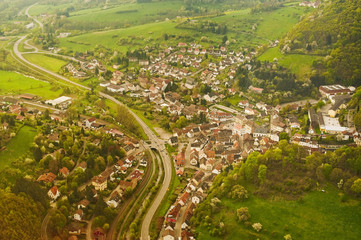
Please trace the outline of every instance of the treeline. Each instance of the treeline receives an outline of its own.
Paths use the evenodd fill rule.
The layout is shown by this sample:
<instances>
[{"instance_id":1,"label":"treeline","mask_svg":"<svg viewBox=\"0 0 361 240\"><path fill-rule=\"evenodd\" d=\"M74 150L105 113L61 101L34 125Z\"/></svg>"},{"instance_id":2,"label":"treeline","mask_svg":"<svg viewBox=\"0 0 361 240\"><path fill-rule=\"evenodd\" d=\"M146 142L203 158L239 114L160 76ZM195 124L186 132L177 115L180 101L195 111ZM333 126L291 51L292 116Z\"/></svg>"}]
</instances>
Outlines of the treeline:
<instances>
[{"instance_id":1,"label":"treeline","mask_svg":"<svg viewBox=\"0 0 361 240\"><path fill-rule=\"evenodd\" d=\"M35 240L40 239L40 235L41 223L43 215L44 208L39 204L35 203L31 198L24 194L15 195L14 193L6 192L0 189L0 212L1 216L0 221L0 225L1 229L0 234L0 239L17 240L24 240L22 239Z\"/></svg>"},{"instance_id":2,"label":"treeline","mask_svg":"<svg viewBox=\"0 0 361 240\"><path fill-rule=\"evenodd\" d=\"M245 161L233 167L229 166L219 175L215 179L207 199L198 205L191 220L192 226L207 226L210 235L215 236L220 236L224 235L224 228L212 216L221 210L221 199L227 198L242 201L248 198L250 188L253 194L265 198L270 198L292 200L301 200L304 194L325 184L331 183L344 192L361 197L361 147L345 147L325 154L315 153L308 156L307 152L300 146L294 144L290 144L285 140L281 140L277 146L269 150L263 155L258 152L251 153ZM240 221L247 221L247 209L238 209L237 216ZM344 194L341 201L345 201L347 198Z\"/></svg>"},{"instance_id":3,"label":"treeline","mask_svg":"<svg viewBox=\"0 0 361 240\"><path fill-rule=\"evenodd\" d=\"M270 1L267 1L263 3L261 3L251 9L251 13L256 13L270 11L275 10L281 7L282 5L283 4L279 1L275 1L274 0Z\"/></svg>"},{"instance_id":4,"label":"treeline","mask_svg":"<svg viewBox=\"0 0 361 240\"><path fill-rule=\"evenodd\" d=\"M361 72L358 67L361 66L361 17L360 10L361 0L336 0L331 2L326 2L322 5L309 16L305 18L291 30L285 39L280 42L280 49L285 52L302 53L308 53L324 55L328 55L325 60L319 63L316 69L316 75L324 76L327 83L341 83L347 85L361 85Z\"/></svg>"}]
</instances>

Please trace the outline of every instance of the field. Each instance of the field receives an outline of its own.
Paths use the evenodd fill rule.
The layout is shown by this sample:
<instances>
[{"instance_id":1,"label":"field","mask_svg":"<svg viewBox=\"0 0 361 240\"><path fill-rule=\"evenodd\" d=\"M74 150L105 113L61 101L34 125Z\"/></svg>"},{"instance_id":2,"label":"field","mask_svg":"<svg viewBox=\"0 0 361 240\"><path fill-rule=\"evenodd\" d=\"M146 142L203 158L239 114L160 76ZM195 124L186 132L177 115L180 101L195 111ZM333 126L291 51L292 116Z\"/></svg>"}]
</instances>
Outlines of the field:
<instances>
[{"instance_id":1,"label":"field","mask_svg":"<svg viewBox=\"0 0 361 240\"><path fill-rule=\"evenodd\" d=\"M320 56L309 55L297 54L287 54L285 55L280 52L278 48L269 48L269 49L265 51L262 55L258 57L258 60L262 61L266 61L273 62L274 58L277 58L278 62L283 66L288 68L300 79L302 79L310 74L312 66L313 61L317 60L321 58Z\"/></svg>"},{"instance_id":2,"label":"field","mask_svg":"<svg viewBox=\"0 0 361 240\"><path fill-rule=\"evenodd\" d=\"M53 5L46 5L38 4L30 8L29 13L32 16L37 16L44 13L49 14L55 14L57 10L62 10L67 8L71 6L73 4L71 3L65 3L67 4Z\"/></svg>"},{"instance_id":3,"label":"field","mask_svg":"<svg viewBox=\"0 0 361 240\"><path fill-rule=\"evenodd\" d=\"M9 144L7 146L6 150L0 152L0 169L4 168L4 167L24 154L29 151L32 143L37 133L35 129L29 126L23 126L14 138L10 140Z\"/></svg>"},{"instance_id":4,"label":"field","mask_svg":"<svg viewBox=\"0 0 361 240\"><path fill-rule=\"evenodd\" d=\"M352 240L361 239L361 231L359 225L361 221L361 208L360 201L353 199L349 199L344 203L341 202L341 197L338 190L332 186L328 186L325 192L317 191L312 192L307 195L300 201L272 201L262 199L252 196L243 203L227 199L221 199L224 206L220 214L216 215L217 220L221 218L224 222L229 234L224 239L283 239L283 235L290 234L293 239L304 240L324 239L333 240L338 240L343 239ZM260 222L263 226L262 230L258 233L252 229L252 227L247 228L243 224L236 222L236 209L242 207L248 207L251 215L250 221L253 223ZM208 231L204 227L196 229L200 233L197 239L204 240L220 239L208 235Z\"/></svg>"},{"instance_id":5,"label":"field","mask_svg":"<svg viewBox=\"0 0 361 240\"><path fill-rule=\"evenodd\" d=\"M53 89L50 83L43 81L37 80L33 78L27 77L18 73L13 72L1 71L0 69L0 94L5 95L15 95L25 93L35 94L36 95L48 99L57 97L61 94L61 90L57 89Z\"/></svg>"},{"instance_id":6,"label":"field","mask_svg":"<svg viewBox=\"0 0 361 240\"><path fill-rule=\"evenodd\" d=\"M183 3L183 1L165 1L163 2L144 3L136 4L123 4L119 6L113 8L107 9L99 8L95 8L83 10L71 13L69 21L82 22L91 22L102 23L119 22L127 24L143 24L147 22L155 21L156 19L163 20L167 17L176 16L179 10Z\"/></svg>"},{"instance_id":7,"label":"field","mask_svg":"<svg viewBox=\"0 0 361 240\"><path fill-rule=\"evenodd\" d=\"M221 41L224 35L207 32L203 32L198 29L190 29L178 24L187 19L181 18L180 19L160 22L154 22L126 28L97 32L88 33L76 36L60 39L60 46L68 50L74 51L85 51L90 49L94 49L97 45L102 45L107 47L124 53L128 50L143 48L145 45L160 44L174 45L181 41L191 41L200 42L202 36L208 37L209 41L201 43L206 46L210 45L218 45ZM267 43L269 39L273 40L278 39L285 35L307 10L307 8L288 6L270 12L251 14L249 9L230 11L221 16L205 17L193 17L197 21L211 21L220 24L227 24L228 28L227 37L231 40L234 48L254 46ZM69 18L74 22L77 18L81 19L87 16L86 11L94 11L92 10L85 10L84 14ZM100 21L107 21L103 13L96 13L95 17L99 14ZM176 36L173 38L170 37L167 41L162 37L165 33ZM155 3L146 5L151 8L159 3ZM168 2L165 2L163 7L167 7ZM257 26L255 30L252 30L252 26ZM130 14L140 14L139 12L129 13ZM117 8L108 10L114 12ZM121 16L115 19L121 19Z\"/></svg>"},{"instance_id":8,"label":"field","mask_svg":"<svg viewBox=\"0 0 361 240\"><path fill-rule=\"evenodd\" d=\"M27 60L31 62L47 69L53 72L58 72L61 68L63 66L67 64L67 62L66 61L51 57L41 54L27 54L23 56L27 59Z\"/></svg>"}]
</instances>

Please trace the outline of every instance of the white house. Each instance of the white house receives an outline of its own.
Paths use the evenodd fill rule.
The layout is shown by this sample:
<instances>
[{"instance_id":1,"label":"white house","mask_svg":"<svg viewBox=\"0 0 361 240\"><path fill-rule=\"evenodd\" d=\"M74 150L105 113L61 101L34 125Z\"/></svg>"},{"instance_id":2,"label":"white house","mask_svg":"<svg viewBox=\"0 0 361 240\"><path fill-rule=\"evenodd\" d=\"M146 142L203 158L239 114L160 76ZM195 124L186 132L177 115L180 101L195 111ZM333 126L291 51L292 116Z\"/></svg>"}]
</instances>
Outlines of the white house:
<instances>
[{"instance_id":1,"label":"white house","mask_svg":"<svg viewBox=\"0 0 361 240\"><path fill-rule=\"evenodd\" d=\"M52 199L55 200L60 196L60 192L57 187L57 186L53 186L48 192L48 196Z\"/></svg>"}]
</instances>

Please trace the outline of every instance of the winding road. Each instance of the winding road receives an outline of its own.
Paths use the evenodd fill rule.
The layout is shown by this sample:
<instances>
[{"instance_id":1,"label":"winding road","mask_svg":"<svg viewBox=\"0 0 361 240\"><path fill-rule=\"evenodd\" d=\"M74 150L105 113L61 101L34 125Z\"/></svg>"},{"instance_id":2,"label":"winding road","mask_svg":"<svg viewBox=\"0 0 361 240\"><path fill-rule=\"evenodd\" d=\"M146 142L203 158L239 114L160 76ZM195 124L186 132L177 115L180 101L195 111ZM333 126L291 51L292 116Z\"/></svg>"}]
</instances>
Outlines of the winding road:
<instances>
[{"instance_id":1,"label":"winding road","mask_svg":"<svg viewBox=\"0 0 361 240\"><path fill-rule=\"evenodd\" d=\"M155 199L149 209L146 215L142 224L141 233L141 239L150 239L149 234L149 228L153 217L155 213L162 201L170 185L172 174L172 167L171 160L166 150L164 145L164 141L158 138L154 133L137 115L128 108L129 112L136 120L142 128L145 133L148 137L151 143L151 148L155 149L159 152L164 168L164 179L161 187ZM22 62L35 69L40 70L56 78L86 90L91 90L90 88L77 83L70 80L61 75L60 75L42 67L30 62L24 58L19 50L19 44L28 36L23 36L18 40L17 40L13 47L13 50L18 59ZM114 97L102 92L98 92L100 96L110 100L118 105L128 107L122 103ZM34 20L43 29L43 24L28 14L28 10L35 4L26 9L26 15Z\"/></svg>"}]
</instances>

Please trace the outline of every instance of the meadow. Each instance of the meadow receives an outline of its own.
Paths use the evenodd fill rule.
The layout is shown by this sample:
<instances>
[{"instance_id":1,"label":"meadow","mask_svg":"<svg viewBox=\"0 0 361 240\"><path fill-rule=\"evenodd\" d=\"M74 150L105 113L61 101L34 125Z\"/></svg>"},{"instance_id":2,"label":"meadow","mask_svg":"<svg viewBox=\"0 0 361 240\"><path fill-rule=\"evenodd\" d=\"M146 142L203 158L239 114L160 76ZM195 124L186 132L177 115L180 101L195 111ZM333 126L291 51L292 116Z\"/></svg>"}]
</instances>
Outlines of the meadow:
<instances>
[{"instance_id":1,"label":"meadow","mask_svg":"<svg viewBox=\"0 0 361 240\"><path fill-rule=\"evenodd\" d=\"M214 219L221 219L225 224L228 234L221 239L282 239L286 234L290 234L293 239L304 240L324 239L333 240L348 239L346 240L361 239L361 233L359 230L359 224L361 221L361 208L360 201L355 199L349 198L344 202L341 201L341 194L334 186L326 186L325 192L319 191L314 191L303 197L303 199L298 201L268 200L262 199L251 195L249 199L244 202L239 202L224 198L222 200L223 208L220 213L216 215ZM259 234L250 227L246 228L244 224L237 221L236 210L241 207L248 207L251 217L249 221L253 223L260 222L263 227ZM206 240L219 239L208 234L208 230L204 227L200 227L196 229L199 233L198 240Z\"/></svg>"},{"instance_id":2,"label":"meadow","mask_svg":"<svg viewBox=\"0 0 361 240\"><path fill-rule=\"evenodd\" d=\"M278 60L279 64L285 67L290 69L295 75L296 73L297 78L302 80L303 78L308 77L311 72L312 68L313 61L317 61L322 57L320 56L300 54L282 54L279 49L276 47L274 48L270 48L266 50L263 54L258 57L258 60L263 61L267 61L272 62L275 58Z\"/></svg>"},{"instance_id":3,"label":"meadow","mask_svg":"<svg viewBox=\"0 0 361 240\"><path fill-rule=\"evenodd\" d=\"M45 13L49 15L50 14L55 14L58 10L62 10L72 6L72 3L67 3L63 4L55 5L48 4L50 5L44 4L38 4L34 6L29 9L29 14L32 16L37 16L42 14Z\"/></svg>"},{"instance_id":4,"label":"meadow","mask_svg":"<svg viewBox=\"0 0 361 240\"><path fill-rule=\"evenodd\" d=\"M35 64L45 68L51 71L55 72L59 72L59 71L61 68L62 67L68 63L66 61L51 57L41 54L27 54L23 56L29 61Z\"/></svg>"},{"instance_id":5,"label":"meadow","mask_svg":"<svg viewBox=\"0 0 361 240\"><path fill-rule=\"evenodd\" d=\"M10 140L10 141L7 145L5 150L1 152L0 153L0 169L2 169L9 164L29 151L37 132L34 128L24 125L18 132L15 137Z\"/></svg>"},{"instance_id":6,"label":"meadow","mask_svg":"<svg viewBox=\"0 0 361 240\"><path fill-rule=\"evenodd\" d=\"M43 81L34 79L15 72L11 72L5 71L0 70L0 95L15 95L25 93L35 94L36 95L48 99L54 98L58 97L61 93L61 89L56 89L48 82Z\"/></svg>"}]
</instances>

